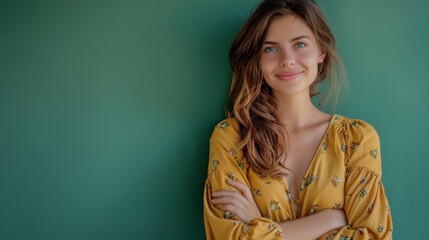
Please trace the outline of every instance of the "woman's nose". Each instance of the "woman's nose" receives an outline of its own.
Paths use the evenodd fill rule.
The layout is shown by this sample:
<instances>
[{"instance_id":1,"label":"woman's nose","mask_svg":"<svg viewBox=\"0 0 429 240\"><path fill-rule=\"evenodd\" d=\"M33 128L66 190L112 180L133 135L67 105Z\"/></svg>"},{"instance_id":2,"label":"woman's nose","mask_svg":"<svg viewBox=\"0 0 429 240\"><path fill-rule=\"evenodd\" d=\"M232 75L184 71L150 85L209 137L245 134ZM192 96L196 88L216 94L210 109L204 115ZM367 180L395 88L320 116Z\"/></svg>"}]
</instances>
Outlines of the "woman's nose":
<instances>
[{"instance_id":1,"label":"woman's nose","mask_svg":"<svg viewBox=\"0 0 429 240\"><path fill-rule=\"evenodd\" d=\"M295 58L294 54L290 51L284 50L282 53L280 61L280 66L284 68L285 67L291 66L295 64Z\"/></svg>"}]
</instances>

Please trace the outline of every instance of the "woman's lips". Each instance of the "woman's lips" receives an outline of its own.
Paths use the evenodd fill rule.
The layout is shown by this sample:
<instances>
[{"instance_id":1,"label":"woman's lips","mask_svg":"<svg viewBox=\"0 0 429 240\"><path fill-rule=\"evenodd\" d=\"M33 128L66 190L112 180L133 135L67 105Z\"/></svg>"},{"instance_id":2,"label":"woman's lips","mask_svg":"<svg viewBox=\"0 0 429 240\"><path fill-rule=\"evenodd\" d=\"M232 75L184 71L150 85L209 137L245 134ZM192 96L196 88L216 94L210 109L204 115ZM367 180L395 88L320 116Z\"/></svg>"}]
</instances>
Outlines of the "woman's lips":
<instances>
[{"instance_id":1,"label":"woman's lips","mask_svg":"<svg viewBox=\"0 0 429 240\"><path fill-rule=\"evenodd\" d=\"M303 72L301 71L291 71L293 72L289 72L277 74L275 76L282 80L292 80L297 78L300 77Z\"/></svg>"}]
</instances>

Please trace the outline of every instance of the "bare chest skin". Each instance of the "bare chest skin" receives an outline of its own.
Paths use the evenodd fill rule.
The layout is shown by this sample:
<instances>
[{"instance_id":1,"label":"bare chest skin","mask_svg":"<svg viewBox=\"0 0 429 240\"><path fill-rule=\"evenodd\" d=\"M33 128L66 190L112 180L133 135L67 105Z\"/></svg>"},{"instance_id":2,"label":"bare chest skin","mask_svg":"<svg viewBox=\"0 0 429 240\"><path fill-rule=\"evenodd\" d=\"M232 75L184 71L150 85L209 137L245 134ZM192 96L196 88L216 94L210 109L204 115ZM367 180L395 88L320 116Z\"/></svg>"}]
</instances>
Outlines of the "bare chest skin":
<instances>
[{"instance_id":1,"label":"bare chest skin","mask_svg":"<svg viewBox=\"0 0 429 240\"><path fill-rule=\"evenodd\" d=\"M289 149L287 157L285 160L286 162L285 166L291 172L286 172L286 176L284 177L289 188L290 193L293 198L297 199L301 182L307 170L313 159L319 145L322 140L329 125L329 120L327 121L323 121L320 123L303 128L293 131L288 131L289 135ZM298 207L295 203L294 209L296 213Z\"/></svg>"}]
</instances>

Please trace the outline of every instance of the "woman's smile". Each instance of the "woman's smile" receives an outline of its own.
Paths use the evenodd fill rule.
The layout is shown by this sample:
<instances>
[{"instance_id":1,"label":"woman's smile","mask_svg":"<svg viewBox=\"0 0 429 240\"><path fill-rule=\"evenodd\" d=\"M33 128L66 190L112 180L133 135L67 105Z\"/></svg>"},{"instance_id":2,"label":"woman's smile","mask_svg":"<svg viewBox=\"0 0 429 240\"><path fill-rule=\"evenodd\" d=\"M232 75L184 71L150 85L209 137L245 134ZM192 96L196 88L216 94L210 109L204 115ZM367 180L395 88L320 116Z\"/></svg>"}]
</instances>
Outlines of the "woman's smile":
<instances>
[{"instance_id":1,"label":"woman's smile","mask_svg":"<svg viewBox=\"0 0 429 240\"><path fill-rule=\"evenodd\" d=\"M303 71L290 71L286 72L282 72L278 74L274 75L281 80L287 81L296 79L300 77L303 73Z\"/></svg>"}]
</instances>

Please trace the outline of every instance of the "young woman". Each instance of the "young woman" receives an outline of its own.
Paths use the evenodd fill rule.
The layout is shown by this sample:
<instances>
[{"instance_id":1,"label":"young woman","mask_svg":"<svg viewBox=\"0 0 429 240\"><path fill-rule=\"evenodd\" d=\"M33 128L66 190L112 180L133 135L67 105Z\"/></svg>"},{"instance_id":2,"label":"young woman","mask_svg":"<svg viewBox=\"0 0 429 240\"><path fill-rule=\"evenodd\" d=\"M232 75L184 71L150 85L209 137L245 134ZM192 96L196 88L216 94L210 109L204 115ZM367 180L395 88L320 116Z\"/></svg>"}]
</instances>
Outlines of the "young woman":
<instances>
[{"instance_id":1,"label":"young woman","mask_svg":"<svg viewBox=\"0 0 429 240\"><path fill-rule=\"evenodd\" d=\"M232 84L228 103L232 106L231 117L220 122L215 128L210 141L210 157L204 197L204 215L207 239L353 239L392 239L392 223L389 206L381 181L381 163L379 137L373 127L362 120L347 118L336 114L331 115L321 111L313 105L311 98L319 93L318 84L326 80L322 100L325 104L329 97L336 99L343 80L337 76L342 67L335 49L335 40L319 7L312 0L265 0L257 8L241 29L230 50L230 61L233 71Z\"/></svg>"}]
</instances>

